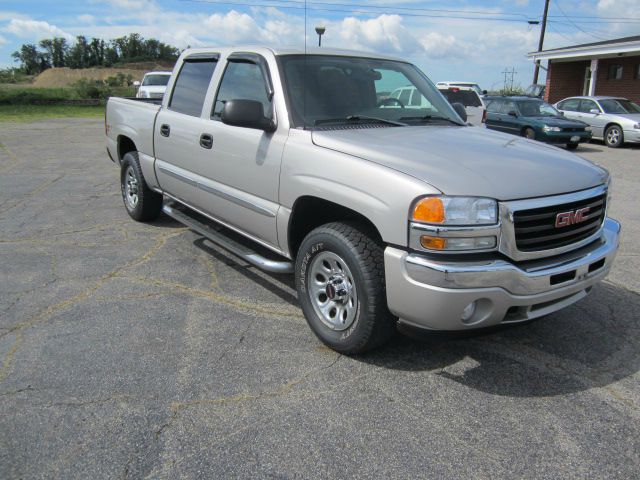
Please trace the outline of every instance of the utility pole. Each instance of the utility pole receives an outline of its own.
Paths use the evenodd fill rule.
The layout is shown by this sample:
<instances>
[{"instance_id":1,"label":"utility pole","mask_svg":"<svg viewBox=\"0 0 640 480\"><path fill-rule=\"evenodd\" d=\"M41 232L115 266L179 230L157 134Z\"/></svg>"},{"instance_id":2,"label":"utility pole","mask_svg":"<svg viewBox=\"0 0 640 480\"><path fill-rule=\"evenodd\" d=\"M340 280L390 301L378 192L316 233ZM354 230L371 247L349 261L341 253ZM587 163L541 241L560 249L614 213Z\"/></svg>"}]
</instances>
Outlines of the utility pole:
<instances>
[{"instance_id":1,"label":"utility pole","mask_svg":"<svg viewBox=\"0 0 640 480\"><path fill-rule=\"evenodd\" d=\"M538 52L542 50L543 46L545 32L546 28L548 11L550 0L545 0L545 4L542 23L539 40L538 48ZM538 78L540 66L540 60L536 60L533 79L533 84L538 84Z\"/></svg>"}]
</instances>

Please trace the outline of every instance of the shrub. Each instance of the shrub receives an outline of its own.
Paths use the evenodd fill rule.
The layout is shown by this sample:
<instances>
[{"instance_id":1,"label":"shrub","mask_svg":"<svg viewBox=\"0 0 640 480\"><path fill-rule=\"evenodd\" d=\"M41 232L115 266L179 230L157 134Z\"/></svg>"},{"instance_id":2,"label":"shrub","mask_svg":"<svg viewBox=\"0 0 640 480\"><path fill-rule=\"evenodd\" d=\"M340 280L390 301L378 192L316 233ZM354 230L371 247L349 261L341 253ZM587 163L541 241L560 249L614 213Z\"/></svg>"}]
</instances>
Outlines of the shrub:
<instances>
[{"instance_id":1,"label":"shrub","mask_svg":"<svg viewBox=\"0 0 640 480\"><path fill-rule=\"evenodd\" d=\"M12 87L10 88L0 88L0 104L5 105L22 105L40 103L52 103L77 98L75 93L72 89L54 88Z\"/></svg>"},{"instance_id":2,"label":"shrub","mask_svg":"<svg viewBox=\"0 0 640 480\"><path fill-rule=\"evenodd\" d=\"M81 79L71 85L78 97L84 99L100 99L108 97L112 92L110 86L101 80Z\"/></svg>"}]
</instances>

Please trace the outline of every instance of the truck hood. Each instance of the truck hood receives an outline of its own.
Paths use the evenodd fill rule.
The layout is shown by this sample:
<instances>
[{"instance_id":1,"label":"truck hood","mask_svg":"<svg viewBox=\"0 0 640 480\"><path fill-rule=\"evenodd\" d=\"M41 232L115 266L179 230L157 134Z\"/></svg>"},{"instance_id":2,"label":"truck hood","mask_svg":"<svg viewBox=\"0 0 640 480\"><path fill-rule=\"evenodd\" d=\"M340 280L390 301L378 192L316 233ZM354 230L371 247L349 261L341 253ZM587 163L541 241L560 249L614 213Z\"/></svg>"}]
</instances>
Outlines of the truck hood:
<instances>
[{"instance_id":1,"label":"truck hood","mask_svg":"<svg viewBox=\"0 0 640 480\"><path fill-rule=\"evenodd\" d=\"M607 171L569 152L541 143L514 136L476 127L423 126L411 127L361 128L345 130L321 130L312 132L312 140L315 145L361 158L401 172L426 182L445 194L488 197L500 200L509 200L554 195L585 189L603 184L608 178Z\"/></svg>"}]
</instances>

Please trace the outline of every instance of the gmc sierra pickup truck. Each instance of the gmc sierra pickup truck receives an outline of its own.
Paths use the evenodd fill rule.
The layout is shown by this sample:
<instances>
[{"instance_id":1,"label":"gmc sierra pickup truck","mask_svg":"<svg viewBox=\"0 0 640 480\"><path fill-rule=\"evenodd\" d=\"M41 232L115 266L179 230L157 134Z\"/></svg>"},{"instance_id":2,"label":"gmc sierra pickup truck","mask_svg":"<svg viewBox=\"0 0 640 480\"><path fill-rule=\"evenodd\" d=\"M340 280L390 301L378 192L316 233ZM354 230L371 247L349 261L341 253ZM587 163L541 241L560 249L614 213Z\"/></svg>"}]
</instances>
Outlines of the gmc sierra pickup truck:
<instances>
[{"instance_id":1,"label":"gmc sierra pickup truck","mask_svg":"<svg viewBox=\"0 0 640 480\"><path fill-rule=\"evenodd\" d=\"M122 196L129 215L137 221L151 220L163 212L251 264L271 272L294 273L299 302L310 328L327 345L342 353L359 353L383 344L401 324L432 330L465 330L526 321L549 314L582 299L610 270L619 242L620 223L607 217L610 183L609 172L564 150L530 140L465 125L463 109L450 105L421 70L403 60L373 54L324 49L304 51L256 47L186 49L178 59L162 102L109 98L105 122L108 155L120 167ZM411 98L394 98L392 91L411 86Z\"/></svg>"}]
</instances>

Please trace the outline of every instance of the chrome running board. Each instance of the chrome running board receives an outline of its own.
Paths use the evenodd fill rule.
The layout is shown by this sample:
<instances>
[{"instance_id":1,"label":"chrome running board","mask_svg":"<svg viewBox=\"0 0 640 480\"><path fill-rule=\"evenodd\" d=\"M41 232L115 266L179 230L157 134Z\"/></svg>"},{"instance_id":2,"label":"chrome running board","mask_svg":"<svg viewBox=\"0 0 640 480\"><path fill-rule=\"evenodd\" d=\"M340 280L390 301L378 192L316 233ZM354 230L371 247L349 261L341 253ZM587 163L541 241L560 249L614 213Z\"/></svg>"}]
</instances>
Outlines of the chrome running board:
<instances>
[{"instance_id":1,"label":"chrome running board","mask_svg":"<svg viewBox=\"0 0 640 480\"><path fill-rule=\"evenodd\" d=\"M210 225L201 221L190 214L187 206L184 210L179 208L179 204L172 202L163 204L162 211L166 214L212 242L240 258L248 263L268 272L279 273L293 273L293 263L287 260L276 260L268 258L258 253L230 238Z\"/></svg>"}]
</instances>

